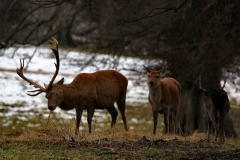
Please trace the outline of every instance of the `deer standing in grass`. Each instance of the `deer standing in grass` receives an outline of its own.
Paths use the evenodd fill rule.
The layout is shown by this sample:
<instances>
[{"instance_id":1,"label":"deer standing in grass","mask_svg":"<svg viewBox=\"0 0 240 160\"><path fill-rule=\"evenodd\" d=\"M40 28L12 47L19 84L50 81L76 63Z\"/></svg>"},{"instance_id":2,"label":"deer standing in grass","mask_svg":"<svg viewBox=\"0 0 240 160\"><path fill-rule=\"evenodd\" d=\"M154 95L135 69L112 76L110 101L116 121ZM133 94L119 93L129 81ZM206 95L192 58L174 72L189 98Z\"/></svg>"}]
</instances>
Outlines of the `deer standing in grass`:
<instances>
[{"instance_id":1,"label":"deer standing in grass","mask_svg":"<svg viewBox=\"0 0 240 160\"><path fill-rule=\"evenodd\" d=\"M91 125L92 119L95 109L106 109L110 114L112 118L111 126L115 125L118 113L114 106L115 101L116 102L121 113L124 124L125 130L127 130L127 126L125 113L126 101L125 103L128 82L127 78L120 73L114 70L108 70L98 71L94 73L81 73L76 76L70 84L63 84L64 80L63 78L58 82L54 85L53 83L58 73L60 65L59 59L58 46L58 41L52 37L52 44L49 48L54 52L56 59L56 63L55 64L56 70L49 84L44 87L30 80L24 76L23 72L24 64L24 60L20 61L20 69L17 69L17 74L23 79L28 82L36 88L38 88L37 90L29 91L30 92L38 92L34 94L26 93L31 96L36 96L45 91L48 102L48 109L52 111L56 109L57 106L63 110L67 110L76 109L76 127L75 134L78 134L79 128L80 123L83 110L87 109L87 118L89 130L89 133L91 133Z\"/></svg>"},{"instance_id":2,"label":"deer standing in grass","mask_svg":"<svg viewBox=\"0 0 240 160\"><path fill-rule=\"evenodd\" d=\"M201 74L199 77L199 88L205 92L205 97L206 95L205 101L203 105L204 111L207 118L208 127L207 136L209 141L210 132L213 123L215 131L215 141L217 141L218 134L220 137L220 142L224 142L225 141L224 130L224 120L230 108L230 104L227 93L223 90L225 86L226 82L226 79L224 79L224 83L221 89L212 89L208 91L205 89L203 87L201 83Z\"/></svg>"},{"instance_id":3,"label":"deer standing in grass","mask_svg":"<svg viewBox=\"0 0 240 160\"><path fill-rule=\"evenodd\" d=\"M158 113L163 114L164 116L165 132L169 134L171 132L173 125L174 127L174 133L176 132L177 126L176 118L180 103L180 94L181 86L179 82L173 78L168 77L161 79L160 78L161 74L166 70L166 67L165 67L158 71L152 71L146 67L144 66L143 66L146 71L148 75L148 78L147 82L149 90L149 93L148 98L149 102L152 107L153 120L154 124L153 129L153 134L155 134L158 120Z\"/></svg>"}]
</instances>

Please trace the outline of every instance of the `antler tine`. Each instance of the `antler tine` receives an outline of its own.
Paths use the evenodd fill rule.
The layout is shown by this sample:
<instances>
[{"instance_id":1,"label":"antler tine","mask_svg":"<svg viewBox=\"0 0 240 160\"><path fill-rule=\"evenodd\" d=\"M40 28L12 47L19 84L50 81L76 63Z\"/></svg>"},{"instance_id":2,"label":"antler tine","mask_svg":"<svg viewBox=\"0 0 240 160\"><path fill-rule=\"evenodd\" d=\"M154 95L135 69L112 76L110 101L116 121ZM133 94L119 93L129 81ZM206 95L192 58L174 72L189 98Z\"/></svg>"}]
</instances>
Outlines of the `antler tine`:
<instances>
[{"instance_id":1,"label":"antler tine","mask_svg":"<svg viewBox=\"0 0 240 160\"><path fill-rule=\"evenodd\" d=\"M34 92L41 91L41 89L36 89L38 90L27 91L30 92Z\"/></svg>"},{"instance_id":2,"label":"antler tine","mask_svg":"<svg viewBox=\"0 0 240 160\"><path fill-rule=\"evenodd\" d=\"M27 93L27 95L32 96L36 96L42 93L44 91L40 90L36 90L32 91L27 91L29 92L33 92L40 91L35 94L31 94Z\"/></svg>"},{"instance_id":3,"label":"antler tine","mask_svg":"<svg viewBox=\"0 0 240 160\"><path fill-rule=\"evenodd\" d=\"M20 69L22 70L24 67L24 59L20 59Z\"/></svg>"},{"instance_id":4,"label":"antler tine","mask_svg":"<svg viewBox=\"0 0 240 160\"><path fill-rule=\"evenodd\" d=\"M30 96L36 96L43 92L43 90L40 89L29 91L28 92L37 92L36 94L29 94L29 93L26 94ZM37 91L38 91L38 92Z\"/></svg>"},{"instance_id":5,"label":"antler tine","mask_svg":"<svg viewBox=\"0 0 240 160\"><path fill-rule=\"evenodd\" d=\"M52 36L52 40L49 41L53 44L49 46L50 49L58 51L58 41L54 38Z\"/></svg>"},{"instance_id":6,"label":"antler tine","mask_svg":"<svg viewBox=\"0 0 240 160\"><path fill-rule=\"evenodd\" d=\"M221 89L224 89L226 82L226 77L224 77L224 83Z\"/></svg>"},{"instance_id":7,"label":"antler tine","mask_svg":"<svg viewBox=\"0 0 240 160\"><path fill-rule=\"evenodd\" d=\"M52 85L58 73L60 66L58 48L58 41L54 38L52 36L52 40L49 41L52 43L49 47L54 53L55 54L56 62L55 64L54 62L54 64L56 68L56 70L48 86L45 90L45 92L49 91L52 87Z\"/></svg>"},{"instance_id":8,"label":"antler tine","mask_svg":"<svg viewBox=\"0 0 240 160\"><path fill-rule=\"evenodd\" d=\"M16 71L19 76L26 81L30 83L30 85L32 85L36 88L40 88L38 90L32 91L30 92L34 92L38 91L41 92L35 95L37 95L41 93L45 90L45 88L38 84L25 77L23 73L24 63L24 59L20 59L20 68L18 69L17 67Z\"/></svg>"},{"instance_id":9,"label":"antler tine","mask_svg":"<svg viewBox=\"0 0 240 160\"><path fill-rule=\"evenodd\" d=\"M201 83L201 75L199 75L199 88L204 91L206 92L207 90L203 88L203 87Z\"/></svg>"},{"instance_id":10,"label":"antler tine","mask_svg":"<svg viewBox=\"0 0 240 160\"><path fill-rule=\"evenodd\" d=\"M31 96L35 96L43 92L48 92L52 87L52 85L58 73L60 65L59 61L58 46L58 41L55 39L53 37L51 41L52 43L53 44L48 47L54 52L56 59L56 63L54 63L54 64L56 68L56 70L47 88L46 89L40 85L32 81L25 77L23 73L24 63L24 59L20 59L20 66L19 70L17 67L16 71L19 76L26 81L30 83L31 86L32 84L35 88L39 88L38 90L28 91L29 92L39 92L35 94L30 94L26 93Z\"/></svg>"}]
</instances>

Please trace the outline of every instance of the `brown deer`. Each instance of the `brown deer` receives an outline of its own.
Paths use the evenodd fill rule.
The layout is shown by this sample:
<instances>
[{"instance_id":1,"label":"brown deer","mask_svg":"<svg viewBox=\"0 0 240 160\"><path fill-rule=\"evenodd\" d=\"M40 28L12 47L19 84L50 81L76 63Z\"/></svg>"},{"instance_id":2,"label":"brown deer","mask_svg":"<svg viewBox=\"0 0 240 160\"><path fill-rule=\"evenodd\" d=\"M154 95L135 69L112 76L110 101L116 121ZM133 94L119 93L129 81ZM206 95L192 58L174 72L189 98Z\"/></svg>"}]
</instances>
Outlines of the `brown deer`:
<instances>
[{"instance_id":1,"label":"brown deer","mask_svg":"<svg viewBox=\"0 0 240 160\"><path fill-rule=\"evenodd\" d=\"M217 141L217 138L219 134L220 136L220 142L224 142L225 140L224 131L224 127L223 123L226 116L229 111L230 107L230 103L226 91L223 90L225 86L226 82L226 79L224 79L224 83L221 89L212 89L208 91L205 89L203 87L201 83L201 74L199 77L199 88L205 92L205 101L203 105L204 111L207 118L208 128L207 135L208 141L209 139L210 133L212 125L213 124L214 125L215 133L215 141Z\"/></svg>"},{"instance_id":2,"label":"brown deer","mask_svg":"<svg viewBox=\"0 0 240 160\"><path fill-rule=\"evenodd\" d=\"M30 92L38 92L34 94L26 93L31 96L36 96L45 91L48 102L48 109L51 111L55 110L57 106L63 110L67 110L76 109L76 127L75 134L78 134L79 128L80 123L83 110L87 109L87 118L89 130L89 133L91 133L91 125L92 119L95 109L106 109L110 114L112 118L111 127L116 123L118 113L114 106L115 101L116 102L121 113L124 124L125 130L127 130L127 126L125 113L126 101L126 95L128 82L127 78L120 73L114 70L106 70L98 71L94 73L81 73L76 76L70 84L63 84L64 80L63 78L58 82L54 85L53 83L58 73L60 65L59 59L58 46L58 41L52 37L52 44L49 48L54 52L56 59L56 63L55 63L56 70L49 84L44 87L30 80L24 76L23 72L24 64L24 60L20 61L20 69L17 69L17 74L23 79L28 82L36 88L38 88L37 90L29 91Z\"/></svg>"},{"instance_id":3,"label":"brown deer","mask_svg":"<svg viewBox=\"0 0 240 160\"><path fill-rule=\"evenodd\" d=\"M163 114L164 116L165 132L169 134L170 133L173 126L174 126L174 133L176 132L177 126L176 118L180 103L180 94L181 86L179 82L173 78L168 77L161 79L160 78L161 74L166 70L166 67L165 67L158 71L152 71L146 67L144 66L143 66L146 71L148 75L148 79L147 82L149 90L149 93L148 98L149 102L152 107L153 119L154 124L153 129L153 134L157 133L156 132L157 123L158 119L158 113Z\"/></svg>"}]
</instances>

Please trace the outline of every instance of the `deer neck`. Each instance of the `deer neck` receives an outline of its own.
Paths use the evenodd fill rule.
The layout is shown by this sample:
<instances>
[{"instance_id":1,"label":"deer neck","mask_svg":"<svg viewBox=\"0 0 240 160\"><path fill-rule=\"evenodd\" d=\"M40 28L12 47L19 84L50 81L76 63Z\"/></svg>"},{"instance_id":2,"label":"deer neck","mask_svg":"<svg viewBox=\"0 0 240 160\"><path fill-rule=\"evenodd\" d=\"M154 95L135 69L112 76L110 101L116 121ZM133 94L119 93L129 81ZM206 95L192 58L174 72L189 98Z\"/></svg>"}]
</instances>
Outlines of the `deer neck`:
<instances>
[{"instance_id":1,"label":"deer neck","mask_svg":"<svg viewBox=\"0 0 240 160\"><path fill-rule=\"evenodd\" d=\"M151 99L153 110L158 111L162 111L166 106L163 100L162 88L160 84L158 87L153 88L149 89L149 98Z\"/></svg>"},{"instance_id":2,"label":"deer neck","mask_svg":"<svg viewBox=\"0 0 240 160\"><path fill-rule=\"evenodd\" d=\"M66 110L71 110L77 107L77 94L79 91L79 89L75 87L74 86L69 84L67 85L63 84L62 86L63 94L63 100L61 104L59 106L61 109Z\"/></svg>"},{"instance_id":3,"label":"deer neck","mask_svg":"<svg viewBox=\"0 0 240 160\"><path fill-rule=\"evenodd\" d=\"M161 99L162 93L162 88L160 84L159 86L152 88L153 87L149 88L149 95L154 98L156 97L157 99Z\"/></svg>"}]
</instances>

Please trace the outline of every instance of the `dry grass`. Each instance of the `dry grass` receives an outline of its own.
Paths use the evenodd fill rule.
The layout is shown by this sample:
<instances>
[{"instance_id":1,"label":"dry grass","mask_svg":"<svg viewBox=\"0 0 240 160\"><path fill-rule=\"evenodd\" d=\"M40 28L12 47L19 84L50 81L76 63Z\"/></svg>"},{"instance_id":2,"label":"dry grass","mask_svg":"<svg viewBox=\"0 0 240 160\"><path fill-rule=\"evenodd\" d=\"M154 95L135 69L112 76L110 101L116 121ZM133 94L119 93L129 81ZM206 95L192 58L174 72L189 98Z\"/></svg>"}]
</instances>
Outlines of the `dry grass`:
<instances>
[{"instance_id":1,"label":"dry grass","mask_svg":"<svg viewBox=\"0 0 240 160\"><path fill-rule=\"evenodd\" d=\"M192 134L188 136L182 136L174 134L170 134L170 135L158 133L154 135L150 132L145 132L137 131L133 130L125 131L121 125L116 126L112 128L107 127L107 128L102 130L93 132L94 133L89 134L88 131L84 129L79 132L79 135L75 135L74 132L75 123L75 119L69 120L60 120L54 116L49 124L42 124L38 127L31 128L21 134L18 138L20 140L47 140L51 139L71 141L73 139L76 141L100 141L106 139L110 141L128 142L129 141L137 141L145 137L152 142L160 139L165 141L174 140L187 141L192 143L206 141L207 134L196 131ZM227 138L225 144L233 144L240 147L239 139L235 139ZM211 143L213 140L213 136L211 136Z\"/></svg>"},{"instance_id":2,"label":"dry grass","mask_svg":"<svg viewBox=\"0 0 240 160\"><path fill-rule=\"evenodd\" d=\"M124 131L123 127L120 124L110 130L109 128L94 132L90 134L85 130L83 129L78 136L74 136L74 130L75 120L63 121L53 117L48 125L42 122L41 126L29 129L21 134L14 137L4 135L0 136L0 152L4 159L14 159L13 157L19 157L15 159L237 159L240 158L240 149L239 151L240 144L238 139L226 139L225 144L222 144L206 141L206 134L195 131L192 135L186 136L158 134L154 136L149 132L144 132L132 130Z\"/></svg>"},{"instance_id":3,"label":"dry grass","mask_svg":"<svg viewBox=\"0 0 240 160\"><path fill-rule=\"evenodd\" d=\"M75 118L69 120L61 117L51 116L50 123L46 124L47 120L38 119L39 127L32 127L26 130L22 133L8 135L0 134L0 159L73 159L240 159L240 146L239 139L235 139L227 138L225 143L223 144L212 142L213 135L209 143L206 139L206 134L196 131L189 136L171 135L162 134L161 130L164 124L159 123L157 133L154 137L152 134L152 124L147 122L152 120L151 110L147 107L138 108L133 106L127 113L128 121L128 125L133 127L128 130L130 131L125 131L120 116L115 127L110 130L110 119L106 119L105 125L101 126L95 121L93 124L93 133L89 134L88 131L88 127L86 123L81 124L81 129L79 135L74 136ZM232 117L237 117L240 109L232 109L229 115ZM237 132L239 133L239 120L236 118L232 118ZM133 119L136 118L141 122L138 125ZM161 122L162 115L159 116ZM129 112L138 113L137 115Z\"/></svg>"}]
</instances>

